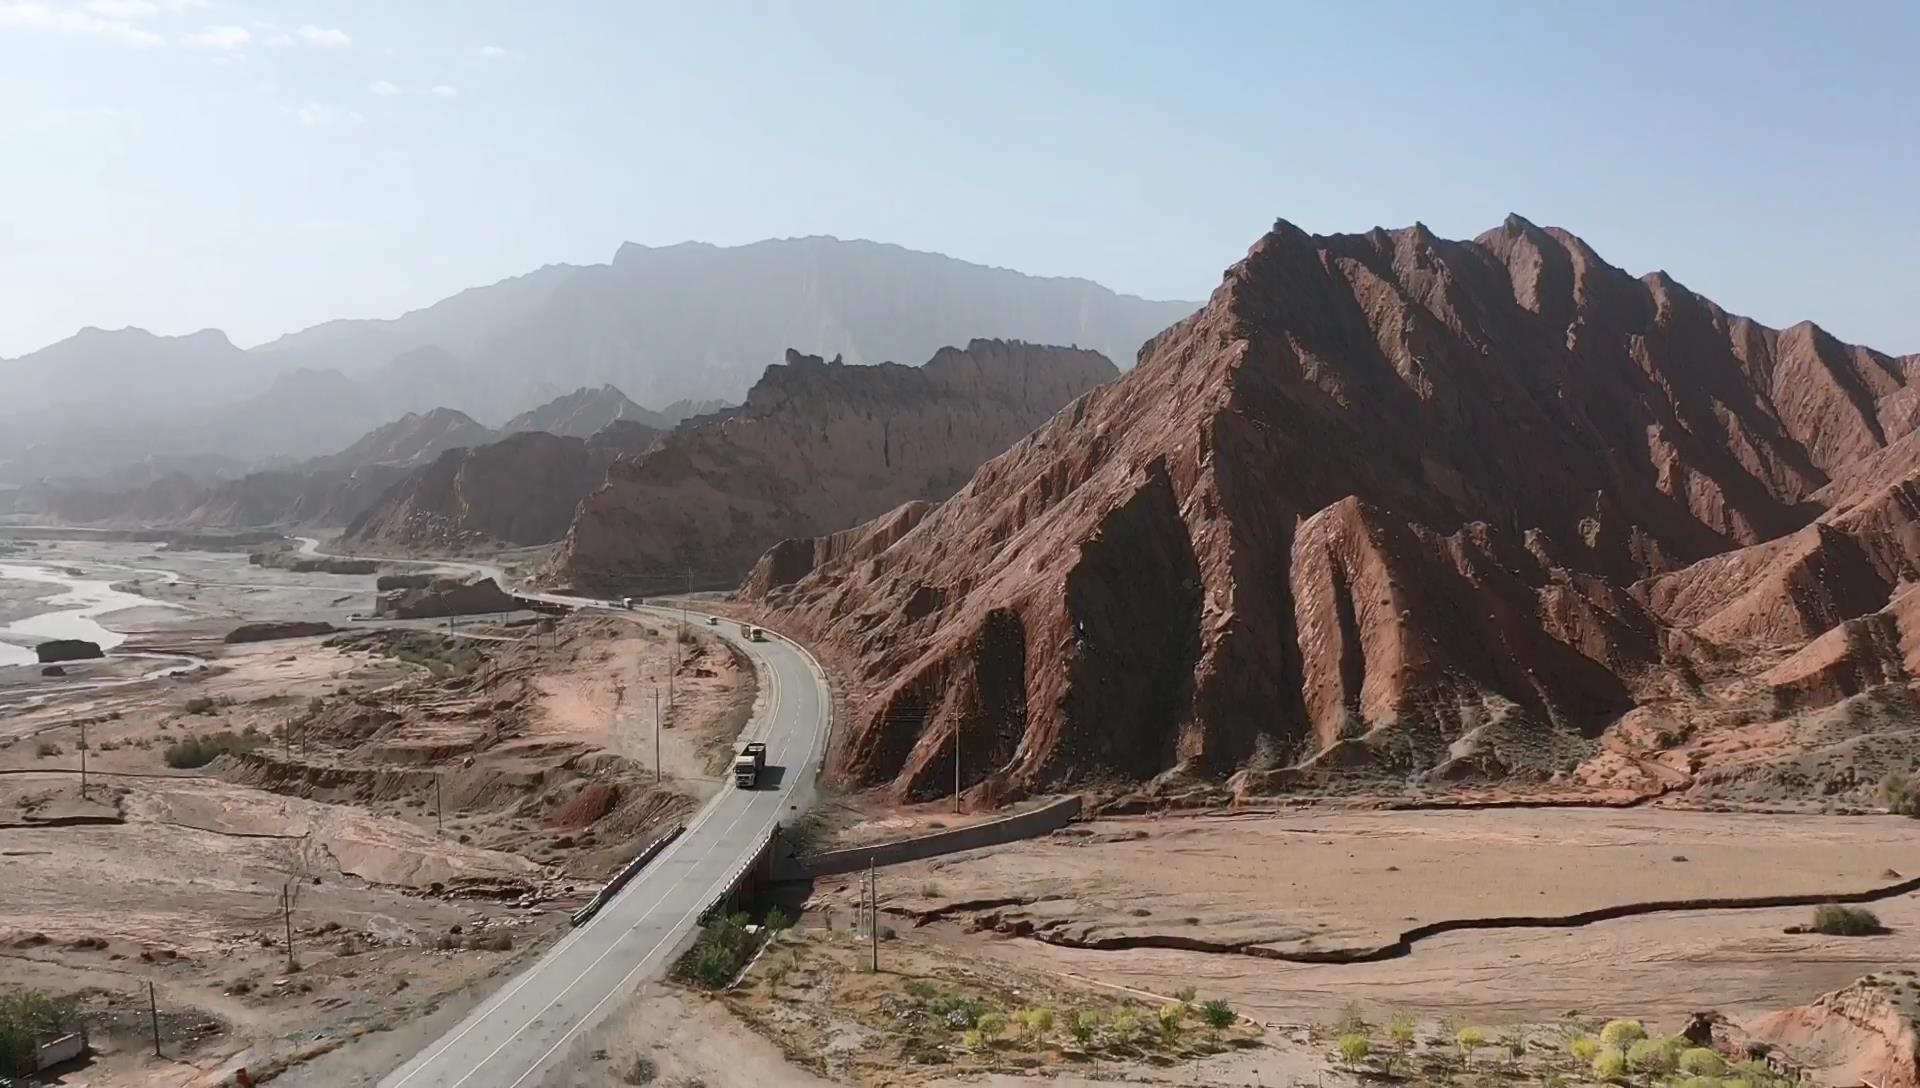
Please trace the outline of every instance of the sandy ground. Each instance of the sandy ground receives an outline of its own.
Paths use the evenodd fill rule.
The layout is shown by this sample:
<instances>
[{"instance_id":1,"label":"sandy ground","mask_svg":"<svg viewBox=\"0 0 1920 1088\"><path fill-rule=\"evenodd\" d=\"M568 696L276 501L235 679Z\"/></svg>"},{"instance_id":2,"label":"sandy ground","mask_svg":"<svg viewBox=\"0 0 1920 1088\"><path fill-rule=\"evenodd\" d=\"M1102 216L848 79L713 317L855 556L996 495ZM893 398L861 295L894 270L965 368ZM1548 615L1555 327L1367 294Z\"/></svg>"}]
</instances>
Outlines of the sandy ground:
<instances>
[{"instance_id":1,"label":"sandy ground","mask_svg":"<svg viewBox=\"0 0 1920 1088\"><path fill-rule=\"evenodd\" d=\"M1886 871L1920 877L1920 823L1899 818L1747 815L1652 810L1558 809L1309 813L1294 816L1129 818L1081 824L1046 839L896 868L889 879L901 908L936 912L955 902L1019 896L1026 904L996 908L1003 918L1029 920L1079 940L1170 933L1295 952L1373 947L1393 941L1407 928L1446 919L1515 915L1564 915L1617 904L1652 900L1857 891L1890 884Z\"/></svg>"},{"instance_id":2,"label":"sandy ground","mask_svg":"<svg viewBox=\"0 0 1920 1088\"><path fill-rule=\"evenodd\" d=\"M1374 946L1417 924L1445 919L1573 912L1635 901L1862 890L1920 874L1920 823L1892 817L1765 816L1647 810L1561 809L1393 812L1332 811L1283 817L1126 819L1095 822L1043 840L890 869L882 886L882 904L907 927L931 917L921 933L963 954L1167 994L1189 983L1220 992L1248 1013L1273 1024L1307 1024L1352 1000L1377 1009L1404 1007L1424 1013L1549 1019L1571 1009L1676 1014L1699 1008L1756 1011L1809 1000L1882 964L1920 956L1920 900L1908 895L1875 904L1894 932L1882 937L1848 939L1782 933L1809 916L1810 908L1675 912L1566 928L1469 931L1429 937L1400 959L1344 965L1279 962L1229 951L1100 950L1066 946L1114 936L1160 935L1297 952ZM855 888L840 882L821 886L817 905L848 914ZM1031 927L1044 939L1006 936Z\"/></svg>"},{"instance_id":3,"label":"sandy ground","mask_svg":"<svg viewBox=\"0 0 1920 1088\"><path fill-rule=\"evenodd\" d=\"M224 646L217 637L242 619L345 618L347 577L247 569L244 555L164 556L114 560L173 563L197 580L146 588L192 604L137 638L190 646L209 663L190 675L95 689L50 682L0 715L0 979L80 997L102 1057L79 1074L92 1086L201 1084L244 1063L257 1073L288 1067L277 1083L331 1086L373 1082L544 946L602 877L708 789L703 760L745 721L753 701L753 670L700 631L684 646L623 617L466 627L473 639L426 630ZM666 780L654 785L651 698L642 737L629 710L649 673L662 679L673 662L676 700L661 738ZM165 752L188 737L243 736L254 749L192 770L168 767ZM148 981L159 996L165 1059L153 1059L144 1003ZM297 971L288 971L282 889L291 886ZM81 798L78 770L84 734L90 791ZM84 544L81 551L140 546Z\"/></svg>"}]
</instances>

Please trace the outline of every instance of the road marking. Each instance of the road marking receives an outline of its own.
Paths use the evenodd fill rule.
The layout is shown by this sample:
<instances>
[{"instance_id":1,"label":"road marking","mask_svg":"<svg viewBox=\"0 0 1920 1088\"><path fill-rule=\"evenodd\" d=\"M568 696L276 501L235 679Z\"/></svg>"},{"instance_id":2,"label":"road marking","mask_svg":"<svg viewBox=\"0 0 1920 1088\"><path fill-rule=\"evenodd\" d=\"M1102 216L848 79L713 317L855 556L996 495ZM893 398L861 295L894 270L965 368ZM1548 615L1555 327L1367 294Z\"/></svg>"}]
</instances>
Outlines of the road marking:
<instances>
[{"instance_id":1,"label":"road marking","mask_svg":"<svg viewBox=\"0 0 1920 1088\"><path fill-rule=\"evenodd\" d=\"M645 954L628 974L583 1016L579 1017L557 1043L540 1057L513 1083L515 1088L540 1068L551 1055L573 1037L616 994L623 992L634 976L647 965L663 944L674 938L689 918L705 908L717 889L734 875L729 869L706 887L693 906L672 923L660 940ZM651 906L641 913L627 931L614 939L603 952L584 968L553 998L538 1010L528 1022L514 1031L449 1088L459 1088L485 1069L489 1062L570 993L573 988L616 950L621 939L638 929L683 881L668 884ZM753 810L755 798L748 801L709 848L693 865L709 860L726 842L733 829ZM782 688L774 662L768 661L770 700L769 722L778 725L777 713L782 701ZM774 817L751 841L757 845L784 811L783 805L797 787L797 780L781 791L773 805ZM405 1079L395 1083L391 1088L400 1088L421 1070L417 1070ZM529 971L527 982L540 971ZM435 1060L448 1048L444 1047L434 1055Z\"/></svg>"}]
</instances>

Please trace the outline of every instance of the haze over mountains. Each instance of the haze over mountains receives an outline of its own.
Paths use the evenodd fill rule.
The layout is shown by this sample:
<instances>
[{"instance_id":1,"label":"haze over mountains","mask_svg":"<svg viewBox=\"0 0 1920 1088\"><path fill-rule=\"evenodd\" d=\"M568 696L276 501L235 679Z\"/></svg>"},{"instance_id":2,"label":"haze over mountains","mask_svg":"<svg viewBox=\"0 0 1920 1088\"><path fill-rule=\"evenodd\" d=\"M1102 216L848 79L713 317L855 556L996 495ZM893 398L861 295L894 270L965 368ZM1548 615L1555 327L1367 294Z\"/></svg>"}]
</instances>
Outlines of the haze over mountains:
<instances>
[{"instance_id":1,"label":"haze over mountains","mask_svg":"<svg viewBox=\"0 0 1920 1088\"><path fill-rule=\"evenodd\" d=\"M458 295L394 319L332 321L243 352L214 329L182 337L94 329L0 365L10 395L0 413L0 482L102 472L150 457L222 457L239 464L322 455L400 414L450 407L492 425L576 388L612 385L654 409L677 402L739 401L767 363L789 348L858 363L919 360L980 335L1083 346L1129 363L1142 341L1191 310L1192 304L1123 297L1085 280L1039 278L877 243L813 237L723 247L694 243L657 248L625 244L607 265L556 265Z\"/></svg>"}]
</instances>

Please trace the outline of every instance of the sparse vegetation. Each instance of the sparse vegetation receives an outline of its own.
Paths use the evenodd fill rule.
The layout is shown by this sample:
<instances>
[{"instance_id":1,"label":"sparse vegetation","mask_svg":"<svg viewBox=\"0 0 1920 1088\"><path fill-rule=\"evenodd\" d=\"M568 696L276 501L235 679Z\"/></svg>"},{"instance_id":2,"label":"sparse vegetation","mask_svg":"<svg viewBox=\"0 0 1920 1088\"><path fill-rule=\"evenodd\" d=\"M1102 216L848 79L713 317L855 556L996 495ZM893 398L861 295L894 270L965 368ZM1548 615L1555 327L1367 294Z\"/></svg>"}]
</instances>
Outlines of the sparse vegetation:
<instances>
[{"instance_id":1,"label":"sparse vegetation","mask_svg":"<svg viewBox=\"0 0 1920 1088\"><path fill-rule=\"evenodd\" d=\"M1920 788L1916 788L1914 777L1910 774L1889 774L1882 784L1882 797L1890 813L1920 818Z\"/></svg>"},{"instance_id":2,"label":"sparse vegetation","mask_svg":"<svg viewBox=\"0 0 1920 1088\"><path fill-rule=\"evenodd\" d=\"M63 749L57 742L42 740L37 743L35 749L36 756L42 758L57 756L63 754Z\"/></svg>"},{"instance_id":3,"label":"sparse vegetation","mask_svg":"<svg viewBox=\"0 0 1920 1088\"><path fill-rule=\"evenodd\" d=\"M1655 1076L1668 1076L1676 1070L1679 1053L1685 1046L1685 1041L1676 1037L1644 1038L1633 1043L1628 1049L1625 1056L1629 1067L1634 1071Z\"/></svg>"},{"instance_id":4,"label":"sparse vegetation","mask_svg":"<svg viewBox=\"0 0 1920 1088\"><path fill-rule=\"evenodd\" d=\"M1487 1045L1488 1039L1484 1029L1476 1026L1469 1026L1459 1029L1455 1036L1455 1041L1469 1065L1475 1050Z\"/></svg>"},{"instance_id":5,"label":"sparse vegetation","mask_svg":"<svg viewBox=\"0 0 1920 1088\"><path fill-rule=\"evenodd\" d=\"M1581 1035L1575 1037L1569 1041L1568 1048L1570 1055L1578 1061L1584 1064L1591 1064L1602 1048L1601 1042L1591 1036Z\"/></svg>"},{"instance_id":6,"label":"sparse vegetation","mask_svg":"<svg viewBox=\"0 0 1920 1088\"><path fill-rule=\"evenodd\" d=\"M266 738L256 732L249 734L224 731L198 737L191 735L165 748L164 759L168 766L179 769L189 769L203 767L220 756L235 752L249 752L260 746Z\"/></svg>"},{"instance_id":7,"label":"sparse vegetation","mask_svg":"<svg viewBox=\"0 0 1920 1088\"><path fill-rule=\"evenodd\" d=\"M714 919L705 926L700 937L676 967L676 973L684 980L707 989L717 990L728 987L757 949L764 937L764 930L750 932L751 918L744 912L735 912Z\"/></svg>"},{"instance_id":8,"label":"sparse vegetation","mask_svg":"<svg viewBox=\"0 0 1920 1088\"><path fill-rule=\"evenodd\" d=\"M1813 932L1827 935L1850 936L1874 935L1884 931L1879 919L1873 912L1864 908L1832 904L1826 904L1816 908L1811 926Z\"/></svg>"},{"instance_id":9,"label":"sparse vegetation","mask_svg":"<svg viewBox=\"0 0 1920 1088\"><path fill-rule=\"evenodd\" d=\"M1681 1051L1676 1064L1680 1071L1696 1077L1719 1077L1726 1072L1727 1064L1717 1053L1710 1049L1698 1047L1694 1047Z\"/></svg>"},{"instance_id":10,"label":"sparse vegetation","mask_svg":"<svg viewBox=\"0 0 1920 1088\"><path fill-rule=\"evenodd\" d=\"M1601 1081L1610 1082L1619 1080L1625 1076L1627 1069L1626 1058L1618 1048L1609 1046L1598 1053L1592 1061L1591 1066L1594 1076Z\"/></svg>"},{"instance_id":11,"label":"sparse vegetation","mask_svg":"<svg viewBox=\"0 0 1920 1088\"><path fill-rule=\"evenodd\" d=\"M1388 1037L1395 1046L1405 1049L1413 1043L1416 1031L1416 1024L1412 1015L1404 1010L1396 1010L1390 1017L1387 1023Z\"/></svg>"},{"instance_id":12,"label":"sparse vegetation","mask_svg":"<svg viewBox=\"0 0 1920 1088\"><path fill-rule=\"evenodd\" d=\"M1200 1004L1198 1008L1202 1022L1207 1026L1212 1037L1216 1040L1221 1032L1231 1027L1238 1019L1237 1014L1229 1002L1221 999L1211 999Z\"/></svg>"},{"instance_id":13,"label":"sparse vegetation","mask_svg":"<svg viewBox=\"0 0 1920 1088\"><path fill-rule=\"evenodd\" d=\"M77 1007L72 1001L53 998L39 991L21 990L0 995L0 1075L27 1076L35 1071L38 1045L71 1030L77 1020Z\"/></svg>"},{"instance_id":14,"label":"sparse vegetation","mask_svg":"<svg viewBox=\"0 0 1920 1088\"><path fill-rule=\"evenodd\" d=\"M1371 1054L1371 1042L1365 1034L1356 1031L1341 1035L1337 1043L1337 1049L1342 1061L1351 1067L1366 1059Z\"/></svg>"},{"instance_id":15,"label":"sparse vegetation","mask_svg":"<svg viewBox=\"0 0 1920 1088\"><path fill-rule=\"evenodd\" d=\"M1069 1033L1076 1043L1083 1048L1089 1046L1101 1027L1102 1019L1098 1011L1089 1009L1077 1011L1067 1024Z\"/></svg>"},{"instance_id":16,"label":"sparse vegetation","mask_svg":"<svg viewBox=\"0 0 1920 1088\"><path fill-rule=\"evenodd\" d=\"M624 1084L636 1086L653 1084L657 1076L657 1067L652 1059L644 1055L637 1055L622 1069L621 1077Z\"/></svg>"},{"instance_id":17,"label":"sparse vegetation","mask_svg":"<svg viewBox=\"0 0 1920 1088\"><path fill-rule=\"evenodd\" d=\"M1600 1033L1600 1042L1606 1046L1623 1051L1633 1043L1646 1037L1644 1026L1640 1021L1628 1019L1616 1019L1605 1024Z\"/></svg>"}]
</instances>

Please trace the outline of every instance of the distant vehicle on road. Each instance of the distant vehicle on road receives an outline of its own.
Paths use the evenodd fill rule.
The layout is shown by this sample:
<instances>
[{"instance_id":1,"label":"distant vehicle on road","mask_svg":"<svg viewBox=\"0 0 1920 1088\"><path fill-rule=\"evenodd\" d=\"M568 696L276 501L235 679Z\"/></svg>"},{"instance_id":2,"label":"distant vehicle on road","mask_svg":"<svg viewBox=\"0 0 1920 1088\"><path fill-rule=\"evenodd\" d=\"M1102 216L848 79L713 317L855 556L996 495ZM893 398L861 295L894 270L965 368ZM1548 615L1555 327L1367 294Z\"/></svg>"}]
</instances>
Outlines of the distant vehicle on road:
<instances>
[{"instance_id":1,"label":"distant vehicle on road","mask_svg":"<svg viewBox=\"0 0 1920 1088\"><path fill-rule=\"evenodd\" d=\"M708 625L713 626L718 626L719 622L719 618L716 616L709 616L707 620Z\"/></svg>"},{"instance_id":2,"label":"distant vehicle on road","mask_svg":"<svg viewBox=\"0 0 1920 1088\"><path fill-rule=\"evenodd\" d=\"M625 609L630 610L634 609L636 605L634 597L623 597L620 602L621 606Z\"/></svg>"},{"instance_id":3,"label":"distant vehicle on road","mask_svg":"<svg viewBox=\"0 0 1920 1088\"><path fill-rule=\"evenodd\" d=\"M744 744L734 759L733 766L736 788L743 789L755 789L766 766L767 747L764 742L749 742Z\"/></svg>"},{"instance_id":4,"label":"distant vehicle on road","mask_svg":"<svg viewBox=\"0 0 1920 1088\"><path fill-rule=\"evenodd\" d=\"M749 641L758 642L766 642L767 638L765 629L749 624L742 624L742 632Z\"/></svg>"}]
</instances>

